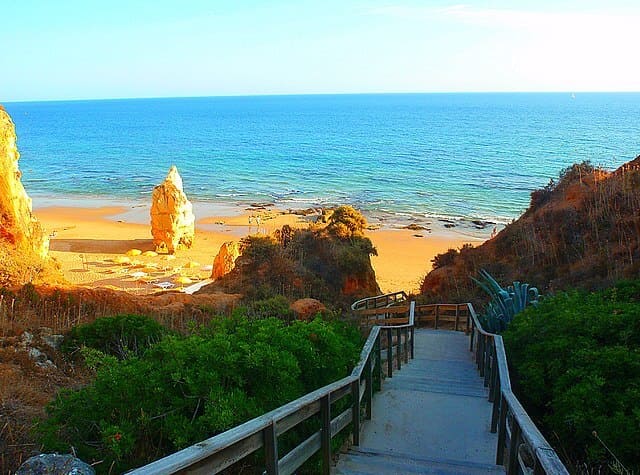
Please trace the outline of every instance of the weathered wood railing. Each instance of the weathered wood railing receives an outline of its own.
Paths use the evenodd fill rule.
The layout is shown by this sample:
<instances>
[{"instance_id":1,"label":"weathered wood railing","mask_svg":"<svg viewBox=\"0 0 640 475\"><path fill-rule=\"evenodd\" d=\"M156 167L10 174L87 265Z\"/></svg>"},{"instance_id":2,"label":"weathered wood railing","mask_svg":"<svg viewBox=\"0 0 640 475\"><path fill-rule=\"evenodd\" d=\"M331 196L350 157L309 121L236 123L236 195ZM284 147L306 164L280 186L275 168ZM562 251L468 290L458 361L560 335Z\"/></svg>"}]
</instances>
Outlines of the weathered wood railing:
<instances>
[{"instance_id":1,"label":"weathered wood railing","mask_svg":"<svg viewBox=\"0 0 640 475\"><path fill-rule=\"evenodd\" d=\"M350 425L353 445L359 445L360 429L363 408L365 420L371 418L372 399L374 390L374 373L379 383L382 379L384 361L388 377L392 375L394 360L398 369L413 356L413 337L415 301L403 308L406 315L402 324L382 327L377 325L372 328L363 348L359 362L350 375L236 427L130 472L135 475L184 473L197 474L212 474L217 473L264 448L264 467L267 474L292 474L319 450L322 454L322 472L329 474L332 460L331 439ZM279 457L278 438L316 414L320 415L320 429L304 440L283 456ZM351 395L349 408L336 415L332 414L333 404Z\"/></svg>"},{"instance_id":2,"label":"weathered wood railing","mask_svg":"<svg viewBox=\"0 0 640 475\"><path fill-rule=\"evenodd\" d=\"M489 389L489 400L493 405L491 421L491 432L498 432L498 438L496 456L496 464L505 465L507 475L524 473L545 474L569 474L556 453L540 432L512 391L508 369L506 354L502 337L485 331L479 321L473 306L467 303L470 329L470 351L475 351L475 358L480 374L484 379L484 383Z\"/></svg>"},{"instance_id":3,"label":"weathered wood railing","mask_svg":"<svg viewBox=\"0 0 640 475\"><path fill-rule=\"evenodd\" d=\"M466 331L470 328L468 307L467 304L430 304L426 305L416 305L416 325L432 326L436 329L443 328L457 331L462 330Z\"/></svg>"},{"instance_id":4,"label":"weathered wood railing","mask_svg":"<svg viewBox=\"0 0 640 475\"><path fill-rule=\"evenodd\" d=\"M407 300L407 295L403 290L398 292L390 293L372 297L365 298L357 301L352 304L351 309L354 311L358 311L366 309L375 309L387 307L392 305L396 305Z\"/></svg>"}]
</instances>

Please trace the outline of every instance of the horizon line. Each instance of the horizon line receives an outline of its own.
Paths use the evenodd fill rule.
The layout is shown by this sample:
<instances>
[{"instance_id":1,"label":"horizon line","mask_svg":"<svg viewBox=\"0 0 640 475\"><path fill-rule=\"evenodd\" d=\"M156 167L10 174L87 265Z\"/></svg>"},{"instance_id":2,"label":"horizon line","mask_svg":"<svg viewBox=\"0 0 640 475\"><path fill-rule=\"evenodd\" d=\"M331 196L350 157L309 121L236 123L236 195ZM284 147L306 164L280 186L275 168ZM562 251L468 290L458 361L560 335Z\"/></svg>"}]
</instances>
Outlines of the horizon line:
<instances>
[{"instance_id":1,"label":"horizon line","mask_svg":"<svg viewBox=\"0 0 640 475\"><path fill-rule=\"evenodd\" d=\"M34 103L49 102L83 102L108 101L178 99L230 98L286 97L331 96L355 96L378 95L445 95L480 94L573 94L635 94L640 93L640 90L614 91L601 90L587 91L557 90L555 91L441 91L419 92L344 92L310 93L268 93L246 94L220 94L208 95L144 96L115 97L87 98L49 99L33 99L0 101L0 104Z\"/></svg>"}]
</instances>

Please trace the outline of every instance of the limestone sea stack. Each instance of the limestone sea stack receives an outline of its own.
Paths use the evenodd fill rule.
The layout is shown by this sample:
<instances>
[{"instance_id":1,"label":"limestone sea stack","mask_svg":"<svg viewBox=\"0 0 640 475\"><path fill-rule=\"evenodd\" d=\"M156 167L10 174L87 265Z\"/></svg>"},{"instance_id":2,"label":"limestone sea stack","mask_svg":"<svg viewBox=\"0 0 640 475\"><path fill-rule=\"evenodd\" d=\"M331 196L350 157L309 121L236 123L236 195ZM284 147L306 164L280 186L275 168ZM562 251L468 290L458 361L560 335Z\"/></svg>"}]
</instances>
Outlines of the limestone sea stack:
<instances>
[{"instance_id":1,"label":"limestone sea stack","mask_svg":"<svg viewBox=\"0 0 640 475\"><path fill-rule=\"evenodd\" d=\"M189 249L192 245L195 232L195 219L191 203L184 192L182 179L176 167L172 165L164 182L154 188L152 196L151 215L151 226L154 245L159 252L167 252L172 254L179 249Z\"/></svg>"},{"instance_id":2,"label":"limestone sea stack","mask_svg":"<svg viewBox=\"0 0 640 475\"><path fill-rule=\"evenodd\" d=\"M214 260L211 278L215 280L229 273L234 269L236 260L240 255L240 243L237 241L229 241L223 243L219 251Z\"/></svg>"},{"instance_id":3,"label":"limestone sea stack","mask_svg":"<svg viewBox=\"0 0 640 475\"><path fill-rule=\"evenodd\" d=\"M21 182L21 173L18 166L19 153L17 149L15 127L10 117L0 105L0 242L5 250L9 248L26 259L44 259L48 256L49 240L42 227L32 213L32 203Z\"/></svg>"}]
</instances>

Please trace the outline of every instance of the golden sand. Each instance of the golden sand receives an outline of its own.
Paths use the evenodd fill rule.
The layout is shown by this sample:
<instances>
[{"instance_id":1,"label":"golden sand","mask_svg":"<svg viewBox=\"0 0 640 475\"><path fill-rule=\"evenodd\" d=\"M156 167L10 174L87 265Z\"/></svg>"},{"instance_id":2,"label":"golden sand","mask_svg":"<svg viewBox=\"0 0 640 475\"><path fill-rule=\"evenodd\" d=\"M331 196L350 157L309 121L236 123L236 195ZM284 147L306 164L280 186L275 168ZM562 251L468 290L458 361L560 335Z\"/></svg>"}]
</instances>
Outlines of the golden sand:
<instances>
[{"instance_id":1,"label":"golden sand","mask_svg":"<svg viewBox=\"0 0 640 475\"><path fill-rule=\"evenodd\" d=\"M151 239L150 224L140 224L142 214L133 219L124 207L79 208L73 207L48 207L37 209L35 213L51 237L49 254L57 260L66 279L72 284L96 287L109 287L140 293L146 293L159 289L161 285L180 287L209 277L213 260L223 242L237 239L250 234L268 234L286 224L299 228L308 226L312 218L273 210L248 211L232 216L207 216L197 221L194 245L190 250L178 250L174 256L157 255ZM402 229L379 229L366 232L379 253L372 261L380 287L385 293L399 290L416 291L422 278L431 268L431 260L435 255L453 247L458 248L468 242L479 244L483 239L452 232L433 234ZM258 224L256 216L261 216Z\"/></svg>"}]
</instances>

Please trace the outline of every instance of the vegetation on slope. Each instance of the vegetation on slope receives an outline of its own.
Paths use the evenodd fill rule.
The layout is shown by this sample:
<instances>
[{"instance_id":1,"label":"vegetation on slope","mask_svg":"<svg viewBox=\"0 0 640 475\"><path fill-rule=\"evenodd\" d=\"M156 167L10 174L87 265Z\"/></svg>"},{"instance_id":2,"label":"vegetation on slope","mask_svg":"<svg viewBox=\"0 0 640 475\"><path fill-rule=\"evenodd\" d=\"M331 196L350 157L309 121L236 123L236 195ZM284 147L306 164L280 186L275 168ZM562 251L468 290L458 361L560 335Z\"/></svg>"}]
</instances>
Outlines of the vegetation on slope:
<instances>
[{"instance_id":1,"label":"vegetation on slope","mask_svg":"<svg viewBox=\"0 0 640 475\"><path fill-rule=\"evenodd\" d=\"M207 292L224 291L242 293L249 299L262 299L277 295L283 295L290 299L310 297L339 306L346 306L356 299L364 296L375 295L380 292L370 260L370 255L376 255L376 251L369 239L363 236L366 222L363 216L351 207L343 206L335 210L325 228L295 229L285 226L272 237L252 236L246 238L242 244L242 252L233 271L202 291Z\"/></svg>"},{"instance_id":2,"label":"vegetation on slope","mask_svg":"<svg viewBox=\"0 0 640 475\"><path fill-rule=\"evenodd\" d=\"M576 471L606 467L611 464L612 458L598 438L606 444L628 469L640 471L640 408L638 404L640 400L640 281L624 281L607 290L591 293L584 291L573 291L545 299L536 307L530 307L516 316L504 334L511 367L515 377L518 395L536 421L541 423L551 443L559 446L560 453L572 462Z\"/></svg>"},{"instance_id":3,"label":"vegetation on slope","mask_svg":"<svg viewBox=\"0 0 640 475\"><path fill-rule=\"evenodd\" d=\"M102 461L97 467L100 472L122 471L148 462L221 432L348 374L359 356L360 336L358 331L337 321L329 322L318 319L311 322L296 321L289 325L276 318L252 320L237 312L233 317L214 320L209 325L196 328L190 336L169 335L139 354L120 359L91 348L82 350L87 362L96 369L96 380L84 389L62 392L48 407L49 418L39 426L46 450L68 451L73 446L81 458L89 462ZM113 348L113 335L119 333L122 323L112 318L108 324L100 323L106 342L96 342L97 322L85 334L91 334L94 347Z\"/></svg>"},{"instance_id":4,"label":"vegetation on slope","mask_svg":"<svg viewBox=\"0 0 640 475\"><path fill-rule=\"evenodd\" d=\"M636 278L640 276L640 156L612 173L603 172L587 163L573 165L562 172L558 181L532 193L530 207L518 220L510 224L494 238L476 248L468 246L439 255L433 260L434 270L425 277L421 289L425 299L437 299L441 301L477 301L480 293L469 277L484 268L501 281L525 280L536 286L543 292L576 287L587 289L603 288L622 278Z\"/></svg>"}]
</instances>

